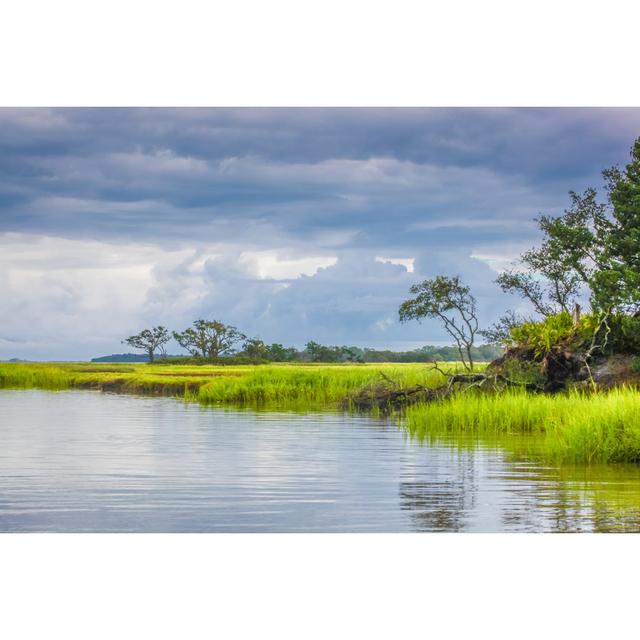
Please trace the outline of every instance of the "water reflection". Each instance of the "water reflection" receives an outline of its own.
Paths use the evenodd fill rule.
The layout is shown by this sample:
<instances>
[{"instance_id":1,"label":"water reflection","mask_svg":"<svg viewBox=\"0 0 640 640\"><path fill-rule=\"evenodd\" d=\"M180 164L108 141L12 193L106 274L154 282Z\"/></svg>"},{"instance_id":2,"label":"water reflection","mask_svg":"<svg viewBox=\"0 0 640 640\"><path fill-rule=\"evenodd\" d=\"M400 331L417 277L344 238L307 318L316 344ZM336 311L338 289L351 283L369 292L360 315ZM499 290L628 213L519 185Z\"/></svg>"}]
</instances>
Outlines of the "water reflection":
<instances>
[{"instance_id":1,"label":"water reflection","mask_svg":"<svg viewBox=\"0 0 640 640\"><path fill-rule=\"evenodd\" d=\"M634 465L557 468L526 460L522 453L535 451L535 442L525 438L505 443L459 437L416 443L390 422L340 414L300 414L209 409L166 399L127 397L88 392L1 391L0 396L0 531L320 531L324 532L377 531L640 531L640 468Z\"/></svg>"},{"instance_id":2,"label":"water reflection","mask_svg":"<svg viewBox=\"0 0 640 640\"><path fill-rule=\"evenodd\" d=\"M640 532L640 468L636 465L603 465L594 467L564 467L557 469L538 470L527 491L532 510L544 513L548 521L548 530L563 532L587 531L600 532Z\"/></svg>"},{"instance_id":3,"label":"water reflection","mask_svg":"<svg viewBox=\"0 0 640 640\"><path fill-rule=\"evenodd\" d=\"M431 457L429 466L417 473L414 468L413 474L416 479L401 479L399 487L400 508L407 511L411 517L412 528L418 531L444 531L455 532L464 530L469 525L468 515L476 509L477 485L478 474L475 468L476 455L467 451L458 451L452 450L449 455Z\"/></svg>"},{"instance_id":4,"label":"water reflection","mask_svg":"<svg viewBox=\"0 0 640 640\"><path fill-rule=\"evenodd\" d=\"M454 438L438 444L436 438L428 445L432 450L447 446L453 451L444 468L431 458L430 468L411 472L412 480L399 482L400 507L410 512L413 525L416 531L509 531L534 532L640 532L640 467L636 465L618 465L553 467L518 459L493 445L485 447L477 440L471 448L469 441L456 444ZM430 480L419 479L429 475Z\"/></svg>"}]
</instances>

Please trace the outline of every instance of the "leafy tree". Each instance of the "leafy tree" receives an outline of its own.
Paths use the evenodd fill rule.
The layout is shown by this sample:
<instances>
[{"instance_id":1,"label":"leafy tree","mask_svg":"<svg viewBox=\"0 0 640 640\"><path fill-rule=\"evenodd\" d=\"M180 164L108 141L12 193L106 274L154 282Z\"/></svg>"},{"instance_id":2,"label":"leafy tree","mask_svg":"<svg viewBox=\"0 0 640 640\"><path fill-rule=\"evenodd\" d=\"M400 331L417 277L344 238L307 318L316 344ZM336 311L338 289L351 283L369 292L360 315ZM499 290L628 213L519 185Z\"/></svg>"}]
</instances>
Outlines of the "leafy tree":
<instances>
[{"instance_id":1,"label":"leafy tree","mask_svg":"<svg viewBox=\"0 0 640 640\"><path fill-rule=\"evenodd\" d=\"M640 313L640 138L637 138L632 148L630 162L623 171L616 167L604 171L609 201L612 208L613 225L610 230L606 253L610 263L609 272L602 275L597 284L614 296L614 303L636 315Z\"/></svg>"},{"instance_id":2,"label":"leafy tree","mask_svg":"<svg viewBox=\"0 0 640 640\"><path fill-rule=\"evenodd\" d=\"M154 361L155 355L159 350L162 355L165 355L164 345L171 339L168 330L163 326L157 326L150 329L146 329L135 335L127 338L122 342L136 349L142 350L147 353L150 362Z\"/></svg>"},{"instance_id":3,"label":"leafy tree","mask_svg":"<svg viewBox=\"0 0 640 640\"><path fill-rule=\"evenodd\" d=\"M593 189L587 189L582 196L570 191L571 205L561 217L540 216L537 221L543 234L543 242L539 248L528 251L522 257L523 263L534 272L550 281L550 297L556 303L555 314L562 311L569 312L582 284L592 293L592 304L597 307L596 282L596 274L608 268L606 250L611 224L607 216L606 205L597 202L597 192Z\"/></svg>"},{"instance_id":4,"label":"leafy tree","mask_svg":"<svg viewBox=\"0 0 640 640\"><path fill-rule=\"evenodd\" d=\"M310 360L313 362L337 362L341 360L341 354L342 356L341 348L337 347L330 347L322 345L314 341L309 341L305 347L305 352Z\"/></svg>"},{"instance_id":5,"label":"leafy tree","mask_svg":"<svg viewBox=\"0 0 640 640\"><path fill-rule=\"evenodd\" d=\"M310 361L319 361L321 355L322 345L314 341L309 341L305 346L305 352L309 357Z\"/></svg>"},{"instance_id":6,"label":"leafy tree","mask_svg":"<svg viewBox=\"0 0 640 640\"><path fill-rule=\"evenodd\" d=\"M400 322L415 320L420 321L424 318L436 318L441 321L445 329L454 340L462 363L467 370L473 371L473 360L472 349L475 336L478 331L478 326L476 302L468 286L462 284L459 277L438 276L412 286L409 291L416 296L402 303L399 309Z\"/></svg>"},{"instance_id":7,"label":"leafy tree","mask_svg":"<svg viewBox=\"0 0 640 640\"><path fill-rule=\"evenodd\" d=\"M526 252L521 257L521 268L518 272L510 271L501 274L497 282L504 290L518 293L531 302L538 313L546 317L562 312L569 312L581 289L587 288L592 309L602 319L613 313L640 313L640 137L634 144L631 153L631 161L624 170L613 168L603 171L608 195L608 203L598 202L596 189L589 188L581 195L570 191L571 205L560 217L540 216L536 221L544 236L541 245Z\"/></svg>"},{"instance_id":8,"label":"leafy tree","mask_svg":"<svg viewBox=\"0 0 640 640\"><path fill-rule=\"evenodd\" d=\"M255 337L245 341L243 348L244 353L249 357L256 360L268 359L269 351L268 347L265 344L260 338Z\"/></svg>"},{"instance_id":9,"label":"leafy tree","mask_svg":"<svg viewBox=\"0 0 640 640\"><path fill-rule=\"evenodd\" d=\"M554 314L554 309L552 305L546 301L546 292L541 282L530 273L519 272L514 270L507 270L499 275L496 281L503 291L510 293L518 293L524 298L530 301L536 311L543 316L548 316Z\"/></svg>"},{"instance_id":10,"label":"leafy tree","mask_svg":"<svg viewBox=\"0 0 640 640\"><path fill-rule=\"evenodd\" d=\"M531 302L536 312L546 317L563 312L570 313L583 285L594 292L594 275L606 266L605 251L605 239L610 227L606 212L606 206L598 203L596 191L588 188L582 195L570 191L571 205L561 217L541 216L535 220L544 236L541 245L526 252L521 257L521 265L518 271L509 270L500 275L496 281L504 291L518 293Z\"/></svg>"},{"instance_id":11,"label":"leafy tree","mask_svg":"<svg viewBox=\"0 0 640 640\"><path fill-rule=\"evenodd\" d=\"M195 356L201 356L206 359L212 359L232 353L236 344L246 339L246 336L231 325L226 325L216 320L209 321L200 319L193 322L193 326L186 329L182 332L173 332L174 339L185 349Z\"/></svg>"},{"instance_id":12,"label":"leafy tree","mask_svg":"<svg viewBox=\"0 0 640 640\"><path fill-rule=\"evenodd\" d=\"M285 347L279 343L273 343L267 347L267 359L277 362L288 362L296 359L298 355L298 351L293 347Z\"/></svg>"}]
</instances>

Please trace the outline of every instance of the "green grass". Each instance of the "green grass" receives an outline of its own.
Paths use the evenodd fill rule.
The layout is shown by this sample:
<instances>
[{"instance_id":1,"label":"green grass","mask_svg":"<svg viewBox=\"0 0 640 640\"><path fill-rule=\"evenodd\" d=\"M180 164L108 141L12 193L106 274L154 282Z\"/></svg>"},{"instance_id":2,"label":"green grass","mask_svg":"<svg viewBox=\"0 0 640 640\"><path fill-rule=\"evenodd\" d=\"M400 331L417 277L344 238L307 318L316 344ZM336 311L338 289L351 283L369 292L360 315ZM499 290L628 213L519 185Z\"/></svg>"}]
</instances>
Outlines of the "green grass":
<instances>
[{"instance_id":1,"label":"green grass","mask_svg":"<svg viewBox=\"0 0 640 640\"><path fill-rule=\"evenodd\" d=\"M640 462L640 391L628 388L622 388L604 392L589 394L574 392L552 396L519 392L509 392L498 395L460 394L442 402L410 407L406 413L406 427L410 434L418 439L459 434L472 434L492 442L498 441L506 449L539 456L555 462L568 463L583 463ZM537 434L540 438L528 440L528 451L523 451L523 439L512 437L521 434Z\"/></svg>"},{"instance_id":2,"label":"green grass","mask_svg":"<svg viewBox=\"0 0 640 640\"><path fill-rule=\"evenodd\" d=\"M279 407L277 408L336 408L344 398L369 384L384 381L382 374L402 387L420 384L433 387L443 383L444 377L423 364L287 364L277 365L199 366L128 364L124 365L84 363L5 363L0 365L0 388L39 388L55 390L71 388L88 388L129 393L154 394L183 397L206 404L224 404Z\"/></svg>"},{"instance_id":3,"label":"green grass","mask_svg":"<svg viewBox=\"0 0 640 640\"><path fill-rule=\"evenodd\" d=\"M203 385L198 392L198 400L205 404L216 403L279 406L286 406L292 403L306 403L314 407L335 406L346 397L357 392L365 386L383 381L382 373L401 387L407 387L419 384L432 387L442 384L443 380L441 374L430 370L423 365L326 365L310 366L290 365L257 367L246 375L233 378L223 378Z\"/></svg>"},{"instance_id":4,"label":"green grass","mask_svg":"<svg viewBox=\"0 0 640 640\"><path fill-rule=\"evenodd\" d=\"M51 390L67 389L71 386L72 378L68 371L62 369L56 366L51 365L0 364L0 388L37 388Z\"/></svg>"}]
</instances>

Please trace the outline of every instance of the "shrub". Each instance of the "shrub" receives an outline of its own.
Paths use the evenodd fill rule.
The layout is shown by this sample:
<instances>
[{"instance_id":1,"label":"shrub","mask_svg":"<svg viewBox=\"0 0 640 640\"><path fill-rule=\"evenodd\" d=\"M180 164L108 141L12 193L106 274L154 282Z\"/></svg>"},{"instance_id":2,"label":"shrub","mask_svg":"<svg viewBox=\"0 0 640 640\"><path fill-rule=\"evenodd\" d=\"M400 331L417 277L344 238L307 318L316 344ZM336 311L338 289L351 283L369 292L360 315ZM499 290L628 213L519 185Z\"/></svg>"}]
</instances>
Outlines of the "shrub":
<instances>
[{"instance_id":1,"label":"shrub","mask_svg":"<svg viewBox=\"0 0 640 640\"><path fill-rule=\"evenodd\" d=\"M538 358L559 344L569 342L576 337L571 315L566 312L546 317L541 321L527 321L510 329L511 339L515 345L532 349Z\"/></svg>"},{"instance_id":2,"label":"shrub","mask_svg":"<svg viewBox=\"0 0 640 640\"><path fill-rule=\"evenodd\" d=\"M510 329L511 345L532 349L538 358L557 346L572 349L586 348L591 344L595 332L598 331L597 343L603 343L606 332L605 354L623 353L632 354L640 354L640 319L622 314L611 316L607 321L607 326L600 324L600 318L594 314L583 315L577 328L573 324L573 320L570 314L564 312L546 318L540 321L527 321Z\"/></svg>"}]
</instances>

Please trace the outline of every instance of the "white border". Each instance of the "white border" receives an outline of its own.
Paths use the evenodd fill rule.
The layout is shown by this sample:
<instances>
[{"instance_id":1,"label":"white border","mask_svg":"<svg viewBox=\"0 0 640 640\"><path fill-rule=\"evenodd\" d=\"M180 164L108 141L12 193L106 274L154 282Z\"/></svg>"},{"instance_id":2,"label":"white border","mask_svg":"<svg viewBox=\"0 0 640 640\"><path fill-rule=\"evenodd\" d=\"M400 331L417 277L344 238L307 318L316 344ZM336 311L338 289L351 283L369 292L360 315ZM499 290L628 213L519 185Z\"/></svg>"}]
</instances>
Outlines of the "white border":
<instances>
[{"instance_id":1,"label":"white border","mask_svg":"<svg viewBox=\"0 0 640 640\"><path fill-rule=\"evenodd\" d=\"M0 104L8 106L94 105L233 106L440 106L640 106L637 46L638 7L627 0L515 2L504 0L357 2L287 0L210 2L23 0L0 7ZM0 535L2 633L5 638L300 638L457 637L468 638L615 637L636 629L637 536L455 535L107 536Z\"/></svg>"},{"instance_id":2,"label":"white border","mask_svg":"<svg viewBox=\"0 0 640 640\"><path fill-rule=\"evenodd\" d=\"M635 536L417 534L395 535L181 535L5 535L0 546L2 621L5 638L123 639L128 638L269 638L307 640L334 638L406 638L410 637L514 639L622 637L637 626L637 590L619 582L618 567L630 576L637 576L640 565Z\"/></svg>"},{"instance_id":3,"label":"white border","mask_svg":"<svg viewBox=\"0 0 640 640\"><path fill-rule=\"evenodd\" d=\"M268 0L201 1L119 0L100 2L93 0L24 0L3 4L0 13L1 104L17 106L150 106L498 106L639 106L640 98L637 76L639 6L627 0L539 0L532 2L505 0L449 0L445 3L425 0Z\"/></svg>"}]
</instances>

